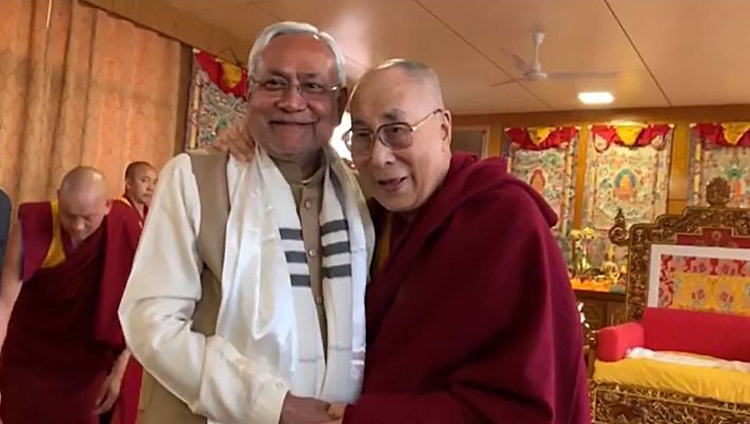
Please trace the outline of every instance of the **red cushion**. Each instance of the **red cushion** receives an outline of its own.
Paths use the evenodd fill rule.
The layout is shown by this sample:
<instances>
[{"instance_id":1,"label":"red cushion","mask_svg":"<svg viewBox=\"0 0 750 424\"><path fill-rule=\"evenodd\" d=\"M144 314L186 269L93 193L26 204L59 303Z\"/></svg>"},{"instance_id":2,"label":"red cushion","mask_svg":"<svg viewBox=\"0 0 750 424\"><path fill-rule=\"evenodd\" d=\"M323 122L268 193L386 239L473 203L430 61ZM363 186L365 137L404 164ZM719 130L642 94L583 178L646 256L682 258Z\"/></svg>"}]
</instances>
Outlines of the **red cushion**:
<instances>
[{"instance_id":1,"label":"red cushion","mask_svg":"<svg viewBox=\"0 0 750 424\"><path fill-rule=\"evenodd\" d=\"M643 316L642 324L645 330L645 347L653 350L664 351L680 351L711 356L724 359L750 362L750 317L675 309L657 308L647 308Z\"/></svg>"},{"instance_id":2,"label":"red cushion","mask_svg":"<svg viewBox=\"0 0 750 424\"><path fill-rule=\"evenodd\" d=\"M613 362L623 359L628 349L635 347L642 347L644 344L644 330L640 323L636 322L630 322L621 325L603 328L597 332L597 359L608 362Z\"/></svg>"}]
</instances>

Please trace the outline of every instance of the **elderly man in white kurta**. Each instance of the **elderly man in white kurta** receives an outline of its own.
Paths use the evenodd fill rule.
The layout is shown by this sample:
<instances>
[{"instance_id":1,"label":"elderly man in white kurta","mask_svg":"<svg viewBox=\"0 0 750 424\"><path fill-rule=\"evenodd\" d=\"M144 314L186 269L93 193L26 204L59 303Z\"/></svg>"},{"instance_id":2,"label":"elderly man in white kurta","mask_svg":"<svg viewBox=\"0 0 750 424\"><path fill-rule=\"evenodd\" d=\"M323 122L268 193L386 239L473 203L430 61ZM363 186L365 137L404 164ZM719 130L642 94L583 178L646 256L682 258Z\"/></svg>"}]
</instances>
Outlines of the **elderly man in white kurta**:
<instances>
[{"instance_id":1,"label":"elderly man in white kurta","mask_svg":"<svg viewBox=\"0 0 750 424\"><path fill-rule=\"evenodd\" d=\"M256 41L249 58L250 90L246 126L258 146L252 161L245 164L220 153L191 153L178 155L163 169L119 314L129 347L145 369L141 406L141 424L240 423L244 424L311 423L328 421L328 402L354 401L360 391L364 352L364 296L374 234L363 196L352 173L327 144L343 113L347 95L342 54L330 36L307 24L283 23L266 28Z\"/></svg>"}]
</instances>

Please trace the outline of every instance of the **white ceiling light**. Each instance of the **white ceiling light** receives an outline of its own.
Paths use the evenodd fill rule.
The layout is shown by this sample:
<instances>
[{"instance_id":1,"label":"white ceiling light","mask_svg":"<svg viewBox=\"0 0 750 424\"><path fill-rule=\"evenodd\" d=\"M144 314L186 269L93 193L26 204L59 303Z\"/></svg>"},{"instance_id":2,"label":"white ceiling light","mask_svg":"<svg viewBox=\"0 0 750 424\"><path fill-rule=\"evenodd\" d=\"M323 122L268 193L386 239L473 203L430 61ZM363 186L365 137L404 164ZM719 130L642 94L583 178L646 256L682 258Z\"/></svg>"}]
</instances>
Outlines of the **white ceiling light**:
<instances>
[{"instance_id":1,"label":"white ceiling light","mask_svg":"<svg viewBox=\"0 0 750 424\"><path fill-rule=\"evenodd\" d=\"M609 92L582 92L578 94L578 98L583 104L590 105L598 105L609 104L614 101L614 96Z\"/></svg>"}]
</instances>

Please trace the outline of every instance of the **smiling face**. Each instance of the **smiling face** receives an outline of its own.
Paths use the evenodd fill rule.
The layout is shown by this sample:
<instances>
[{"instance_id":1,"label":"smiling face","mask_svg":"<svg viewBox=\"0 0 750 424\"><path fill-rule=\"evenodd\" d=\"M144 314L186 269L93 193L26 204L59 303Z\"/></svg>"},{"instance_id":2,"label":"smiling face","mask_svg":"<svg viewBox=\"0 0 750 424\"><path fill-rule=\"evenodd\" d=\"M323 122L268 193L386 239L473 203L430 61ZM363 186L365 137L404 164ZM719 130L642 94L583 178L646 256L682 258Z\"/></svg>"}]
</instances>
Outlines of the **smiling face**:
<instances>
[{"instance_id":1,"label":"smiling face","mask_svg":"<svg viewBox=\"0 0 750 424\"><path fill-rule=\"evenodd\" d=\"M375 131L382 125L401 122L418 127L411 135L412 141L410 146L402 149L392 149L375 140L369 154L352 154L352 158L366 187L383 207L393 212L408 212L418 209L431 197L446 175L450 165L451 116L447 111L435 112L443 108L438 88L431 81L416 77L397 67L374 70L364 76L355 90L351 104L352 130L357 131Z\"/></svg>"},{"instance_id":2,"label":"smiling face","mask_svg":"<svg viewBox=\"0 0 750 424\"><path fill-rule=\"evenodd\" d=\"M254 70L248 104L247 125L253 139L273 157L297 161L318 152L321 147L328 143L335 127L339 124L346 100L346 89L326 90L311 95L300 91L302 87L329 88L337 85L335 59L333 53L324 42L308 34L285 34L273 38L262 52L258 64ZM277 89L282 85L286 85L286 89Z\"/></svg>"}]
</instances>

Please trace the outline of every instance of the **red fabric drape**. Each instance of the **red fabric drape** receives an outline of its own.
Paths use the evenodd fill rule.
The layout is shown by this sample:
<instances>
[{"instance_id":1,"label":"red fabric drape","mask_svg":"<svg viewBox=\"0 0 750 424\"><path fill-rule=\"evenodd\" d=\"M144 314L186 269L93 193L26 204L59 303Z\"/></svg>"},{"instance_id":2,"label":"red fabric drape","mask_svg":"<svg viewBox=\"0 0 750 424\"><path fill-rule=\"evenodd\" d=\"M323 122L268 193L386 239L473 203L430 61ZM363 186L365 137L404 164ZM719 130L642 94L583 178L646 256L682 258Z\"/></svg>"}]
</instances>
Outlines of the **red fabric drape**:
<instances>
[{"instance_id":1,"label":"red fabric drape","mask_svg":"<svg viewBox=\"0 0 750 424\"><path fill-rule=\"evenodd\" d=\"M594 142L595 146L598 151L603 151L608 149L612 144L634 148L653 145L657 138L662 139L668 135L671 130L671 125L665 124L652 124L640 128L631 126L601 125L592 125L591 130L592 136L600 138L604 143ZM663 146L653 146L659 148Z\"/></svg>"},{"instance_id":2,"label":"red fabric drape","mask_svg":"<svg viewBox=\"0 0 750 424\"><path fill-rule=\"evenodd\" d=\"M222 91L240 98L244 98L247 91L248 78L246 70L237 66L224 61L208 53L200 51L196 51L194 55L195 60L202 70L204 70L212 82L218 86Z\"/></svg>"},{"instance_id":3,"label":"red fabric drape","mask_svg":"<svg viewBox=\"0 0 750 424\"><path fill-rule=\"evenodd\" d=\"M693 126L693 132L707 146L713 145L721 147L750 147L750 130L746 131L739 135L730 139L727 139L725 124L713 123L700 123Z\"/></svg>"},{"instance_id":4,"label":"red fabric drape","mask_svg":"<svg viewBox=\"0 0 750 424\"><path fill-rule=\"evenodd\" d=\"M540 151L555 148L565 148L579 134L579 129L575 127L562 127L537 129L513 127L505 130L507 136L516 149ZM543 139L539 137L540 133L546 135Z\"/></svg>"}]
</instances>

